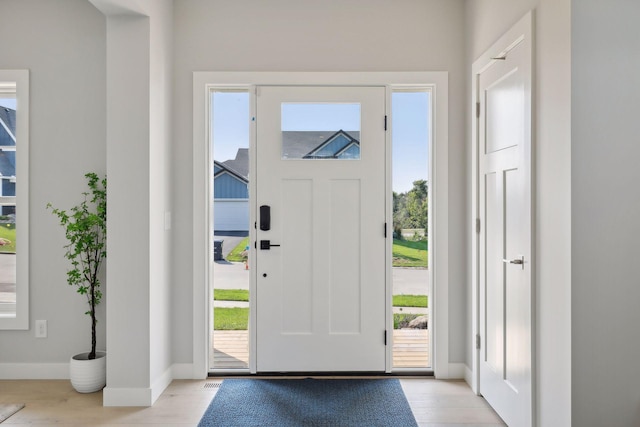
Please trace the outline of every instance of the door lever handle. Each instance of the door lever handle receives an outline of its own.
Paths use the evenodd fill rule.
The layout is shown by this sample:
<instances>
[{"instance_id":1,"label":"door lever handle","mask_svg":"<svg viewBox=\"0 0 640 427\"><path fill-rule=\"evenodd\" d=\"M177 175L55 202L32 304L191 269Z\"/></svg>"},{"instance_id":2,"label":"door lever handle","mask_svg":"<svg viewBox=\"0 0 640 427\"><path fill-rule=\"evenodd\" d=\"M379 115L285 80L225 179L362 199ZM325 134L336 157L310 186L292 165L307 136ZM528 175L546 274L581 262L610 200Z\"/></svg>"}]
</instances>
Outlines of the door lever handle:
<instances>
[{"instance_id":1,"label":"door lever handle","mask_svg":"<svg viewBox=\"0 0 640 427\"><path fill-rule=\"evenodd\" d=\"M507 263L511 264L520 265L522 266L522 269L524 269L524 256L522 255L518 258L516 258L511 260L507 259L502 259L503 263Z\"/></svg>"},{"instance_id":2,"label":"door lever handle","mask_svg":"<svg viewBox=\"0 0 640 427\"><path fill-rule=\"evenodd\" d=\"M260 240L260 249L263 250L268 250L272 247L280 247L280 245L278 244L273 244L269 241L271 240Z\"/></svg>"}]
</instances>

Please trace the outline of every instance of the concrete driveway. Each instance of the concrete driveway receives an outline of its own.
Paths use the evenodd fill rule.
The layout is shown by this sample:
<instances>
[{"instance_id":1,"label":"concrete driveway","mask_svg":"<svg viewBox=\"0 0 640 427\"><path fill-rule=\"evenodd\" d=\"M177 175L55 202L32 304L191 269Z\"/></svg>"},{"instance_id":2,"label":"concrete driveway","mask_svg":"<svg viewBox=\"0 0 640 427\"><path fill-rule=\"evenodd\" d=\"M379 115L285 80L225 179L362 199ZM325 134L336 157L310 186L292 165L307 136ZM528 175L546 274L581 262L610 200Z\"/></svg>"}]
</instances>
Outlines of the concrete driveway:
<instances>
[{"instance_id":1,"label":"concrete driveway","mask_svg":"<svg viewBox=\"0 0 640 427\"><path fill-rule=\"evenodd\" d=\"M230 252L247 236L240 236L224 235L216 234L214 236L214 240L223 240L222 249L222 254L225 259Z\"/></svg>"}]
</instances>

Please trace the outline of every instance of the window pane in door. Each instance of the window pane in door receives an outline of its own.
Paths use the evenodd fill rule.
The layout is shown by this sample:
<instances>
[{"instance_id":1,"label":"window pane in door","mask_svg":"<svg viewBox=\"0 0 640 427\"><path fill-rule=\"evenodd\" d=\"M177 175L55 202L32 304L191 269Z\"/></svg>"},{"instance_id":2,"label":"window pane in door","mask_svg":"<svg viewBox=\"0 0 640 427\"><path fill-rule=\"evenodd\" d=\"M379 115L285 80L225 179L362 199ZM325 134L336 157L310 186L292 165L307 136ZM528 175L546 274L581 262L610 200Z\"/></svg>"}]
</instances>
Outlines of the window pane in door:
<instances>
[{"instance_id":1,"label":"window pane in door","mask_svg":"<svg viewBox=\"0 0 640 427\"><path fill-rule=\"evenodd\" d=\"M360 160L360 118L361 112L359 103L281 103L282 159L327 160Z\"/></svg>"}]
</instances>

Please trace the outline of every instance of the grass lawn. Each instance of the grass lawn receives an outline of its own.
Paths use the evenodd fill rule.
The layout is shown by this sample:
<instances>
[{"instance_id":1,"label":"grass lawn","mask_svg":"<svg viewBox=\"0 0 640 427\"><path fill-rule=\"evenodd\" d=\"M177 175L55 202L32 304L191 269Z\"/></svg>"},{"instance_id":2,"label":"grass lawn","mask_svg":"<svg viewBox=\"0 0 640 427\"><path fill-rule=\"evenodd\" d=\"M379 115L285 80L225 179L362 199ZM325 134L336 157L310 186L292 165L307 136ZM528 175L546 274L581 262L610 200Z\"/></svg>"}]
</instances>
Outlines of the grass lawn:
<instances>
[{"instance_id":1,"label":"grass lawn","mask_svg":"<svg viewBox=\"0 0 640 427\"><path fill-rule=\"evenodd\" d=\"M393 267L422 267L426 268L428 265L428 253L426 241L410 241L394 239L393 244ZM242 254L249 242L248 236L240 242L229 254L226 259L231 262L242 262L245 260Z\"/></svg>"},{"instance_id":2,"label":"grass lawn","mask_svg":"<svg viewBox=\"0 0 640 427\"><path fill-rule=\"evenodd\" d=\"M230 262L242 262L246 259L242 256L242 252L244 252L246 247L249 243L249 237L244 238L227 256L226 260Z\"/></svg>"},{"instance_id":3,"label":"grass lawn","mask_svg":"<svg viewBox=\"0 0 640 427\"><path fill-rule=\"evenodd\" d=\"M428 308L428 296L424 295L393 295L393 307L413 307Z\"/></svg>"},{"instance_id":4,"label":"grass lawn","mask_svg":"<svg viewBox=\"0 0 640 427\"><path fill-rule=\"evenodd\" d=\"M249 291L240 289L214 289L214 300L227 301L249 301Z\"/></svg>"},{"instance_id":5,"label":"grass lawn","mask_svg":"<svg viewBox=\"0 0 640 427\"><path fill-rule=\"evenodd\" d=\"M214 330L247 330L248 328L249 308L230 308L216 307L214 310ZM409 322L419 316L419 314L394 313L394 329L399 329L407 326Z\"/></svg>"},{"instance_id":6,"label":"grass lawn","mask_svg":"<svg viewBox=\"0 0 640 427\"><path fill-rule=\"evenodd\" d=\"M0 225L0 237L11 241L9 245L0 246L0 252L4 252L15 253L16 249L16 231L14 223L4 223Z\"/></svg>"},{"instance_id":7,"label":"grass lawn","mask_svg":"<svg viewBox=\"0 0 640 427\"><path fill-rule=\"evenodd\" d=\"M238 308L214 307L214 330L247 330L248 328L249 308Z\"/></svg>"},{"instance_id":8,"label":"grass lawn","mask_svg":"<svg viewBox=\"0 0 640 427\"><path fill-rule=\"evenodd\" d=\"M247 330L248 326L249 308L236 308L214 307L214 330ZM426 308L428 305L428 297L425 295L393 295L393 306L408 307L421 307ZM229 290L223 289L216 289L214 292L214 299L228 301L248 301L249 295L248 290L234 289ZM394 329L398 329L406 326L410 321L419 316L419 314L394 313Z\"/></svg>"},{"instance_id":9,"label":"grass lawn","mask_svg":"<svg viewBox=\"0 0 640 427\"><path fill-rule=\"evenodd\" d=\"M410 241L394 239L393 242L393 267L428 267L428 256L427 241Z\"/></svg>"}]
</instances>

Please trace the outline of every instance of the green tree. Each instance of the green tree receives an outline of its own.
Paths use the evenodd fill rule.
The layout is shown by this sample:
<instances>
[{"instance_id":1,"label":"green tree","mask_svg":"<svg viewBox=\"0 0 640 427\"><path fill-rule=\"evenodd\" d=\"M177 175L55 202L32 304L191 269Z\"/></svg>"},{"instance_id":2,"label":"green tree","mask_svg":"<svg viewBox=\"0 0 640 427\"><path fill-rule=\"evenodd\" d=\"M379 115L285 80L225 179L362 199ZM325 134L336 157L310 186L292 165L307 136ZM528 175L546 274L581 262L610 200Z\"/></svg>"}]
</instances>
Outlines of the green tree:
<instances>
[{"instance_id":1,"label":"green tree","mask_svg":"<svg viewBox=\"0 0 640 427\"><path fill-rule=\"evenodd\" d=\"M408 193L407 196L406 208L410 226L405 228L424 228L426 231L428 218L428 191L427 182L424 180L418 180L413 182L414 186Z\"/></svg>"},{"instance_id":2,"label":"green tree","mask_svg":"<svg viewBox=\"0 0 640 427\"><path fill-rule=\"evenodd\" d=\"M417 180L413 182L413 188L409 191L405 193L393 193L393 213L394 227L397 237L400 237L400 230L410 228L420 228L427 229L428 219L428 184L426 180Z\"/></svg>"},{"instance_id":3,"label":"green tree","mask_svg":"<svg viewBox=\"0 0 640 427\"><path fill-rule=\"evenodd\" d=\"M65 256L70 262L71 266L67 273L68 284L76 287L76 291L87 298L89 309L85 314L91 316L91 350L88 359L96 359L96 306L100 303L102 296L100 285L99 272L103 261L107 254L106 249L107 199L106 201L107 182L106 177L101 179L96 173L88 173L84 175L88 181L89 191L82 193L84 197L81 203L67 210L54 208L50 203L46 205L58 219L61 226L65 229L65 233L68 243L65 247L66 251Z\"/></svg>"},{"instance_id":4,"label":"green tree","mask_svg":"<svg viewBox=\"0 0 640 427\"><path fill-rule=\"evenodd\" d=\"M406 227L407 220L406 199L406 193L399 193L393 192L393 228L397 238L402 238L401 233L401 229Z\"/></svg>"}]
</instances>

